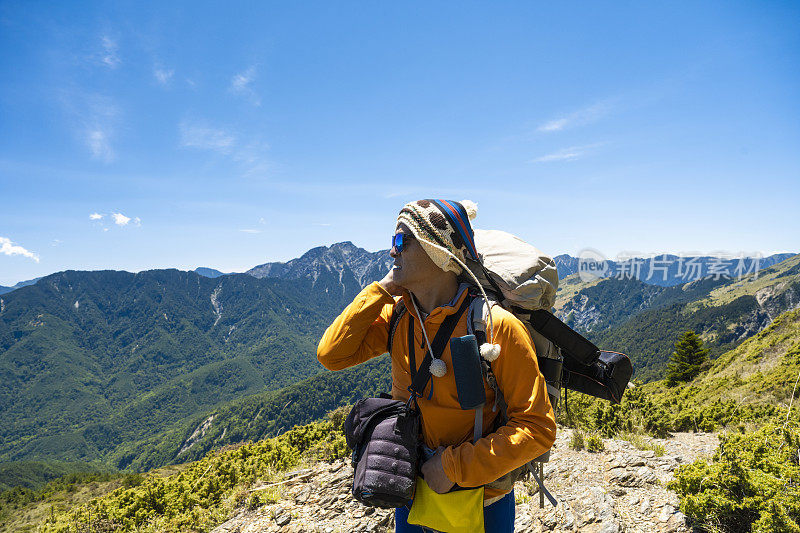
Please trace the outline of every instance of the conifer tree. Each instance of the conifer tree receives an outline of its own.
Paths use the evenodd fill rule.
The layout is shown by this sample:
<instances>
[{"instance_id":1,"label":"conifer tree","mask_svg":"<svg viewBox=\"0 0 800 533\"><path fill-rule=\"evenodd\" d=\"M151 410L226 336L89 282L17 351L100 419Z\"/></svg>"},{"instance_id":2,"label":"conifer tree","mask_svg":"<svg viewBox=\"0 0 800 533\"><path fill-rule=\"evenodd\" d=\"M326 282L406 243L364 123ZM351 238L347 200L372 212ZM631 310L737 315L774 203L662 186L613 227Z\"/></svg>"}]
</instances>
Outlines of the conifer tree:
<instances>
[{"instance_id":1,"label":"conifer tree","mask_svg":"<svg viewBox=\"0 0 800 533\"><path fill-rule=\"evenodd\" d=\"M702 339L693 331L690 330L685 332L675 344L675 351L672 355L667 367L667 386L674 386L679 382L688 382L698 375L703 365L708 359L709 350L704 348Z\"/></svg>"}]
</instances>

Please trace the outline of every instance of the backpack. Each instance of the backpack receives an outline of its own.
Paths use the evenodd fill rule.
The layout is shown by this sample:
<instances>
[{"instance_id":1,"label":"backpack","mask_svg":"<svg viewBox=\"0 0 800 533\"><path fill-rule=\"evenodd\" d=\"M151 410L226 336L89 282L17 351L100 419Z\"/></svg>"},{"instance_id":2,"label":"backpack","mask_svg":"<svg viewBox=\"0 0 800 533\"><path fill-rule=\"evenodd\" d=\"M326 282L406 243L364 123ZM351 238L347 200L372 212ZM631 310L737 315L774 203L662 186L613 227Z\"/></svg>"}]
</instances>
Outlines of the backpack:
<instances>
[{"instance_id":1,"label":"backpack","mask_svg":"<svg viewBox=\"0 0 800 533\"><path fill-rule=\"evenodd\" d=\"M467 259L467 265L489 295L493 295L498 305L511 312L526 325L535 346L540 369L548 384L548 392L555 409L561 387L617 403L620 402L633 372L632 364L626 354L602 350L549 312L554 303L558 284L558 275L555 262L536 248L511 234L502 231L475 229L474 234L476 246L482 258L482 263ZM481 322L485 323L489 309L482 305ZM471 279L461 274L464 282Z\"/></svg>"},{"instance_id":2,"label":"backpack","mask_svg":"<svg viewBox=\"0 0 800 533\"><path fill-rule=\"evenodd\" d=\"M556 409L562 388L568 389L619 403L631 377L633 369L630 360L625 354L601 350L548 311L554 305L558 282L558 274L554 261L531 245L508 233L496 230L476 230L474 232L476 246L482 258L482 264L469 259L465 262L490 298L488 307L481 296L470 294L472 300L469 311L468 333L476 336L479 345L486 341L486 325L489 307L499 305L519 318L529 331L536 351L539 369L545 379L550 403ZM518 479L531 472L538 484L542 495L547 497L553 505L558 504L543 485L543 463L549 461L549 451L486 486L509 491ZM507 404L488 362L481 358L485 379L495 394L495 410L499 408L498 426L507 423ZM401 301L394 309L389 324L387 350L390 354L398 319L407 311ZM462 272L459 281L475 284L471 277Z\"/></svg>"}]
</instances>

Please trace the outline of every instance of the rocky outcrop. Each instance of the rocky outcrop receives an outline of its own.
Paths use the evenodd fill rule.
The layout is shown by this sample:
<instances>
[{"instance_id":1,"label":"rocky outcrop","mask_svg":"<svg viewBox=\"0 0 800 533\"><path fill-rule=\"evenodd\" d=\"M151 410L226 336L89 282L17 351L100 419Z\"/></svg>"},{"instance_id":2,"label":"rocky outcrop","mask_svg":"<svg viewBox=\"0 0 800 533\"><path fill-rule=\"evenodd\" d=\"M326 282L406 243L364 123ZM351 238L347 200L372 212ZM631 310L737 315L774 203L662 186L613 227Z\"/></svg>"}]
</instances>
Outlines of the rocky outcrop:
<instances>
[{"instance_id":1,"label":"rocky outcrop","mask_svg":"<svg viewBox=\"0 0 800 533\"><path fill-rule=\"evenodd\" d=\"M251 269L246 273L258 278L269 277L275 277L285 279L309 278L315 282L322 275L334 273L341 279L345 274L350 274L362 288L376 279L380 279L387 273L393 261L387 249L376 252L370 252L356 246L350 241L334 244L329 247L322 246L311 249L299 258L293 259L285 263L276 262L262 264Z\"/></svg>"},{"instance_id":2,"label":"rocky outcrop","mask_svg":"<svg viewBox=\"0 0 800 533\"><path fill-rule=\"evenodd\" d=\"M211 415L206 419L195 429L191 435L183 444L176 457L192 448L199 440L203 438L210 427L216 415Z\"/></svg>"},{"instance_id":3,"label":"rocky outcrop","mask_svg":"<svg viewBox=\"0 0 800 533\"><path fill-rule=\"evenodd\" d=\"M756 292L755 297L761 309L767 317L767 324L760 329L762 329L777 316L787 310L794 309L800 307L800 284L795 280L776 283L775 285L765 287Z\"/></svg>"},{"instance_id":4,"label":"rocky outcrop","mask_svg":"<svg viewBox=\"0 0 800 533\"><path fill-rule=\"evenodd\" d=\"M585 294L578 294L575 298L563 306L563 308L556 315L563 320L568 320L571 327L580 331L587 332L593 331L600 323L603 317L598 305L593 304Z\"/></svg>"},{"instance_id":5,"label":"rocky outcrop","mask_svg":"<svg viewBox=\"0 0 800 533\"><path fill-rule=\"evenodd\" d=\"M653 443L664 447L665 453L659 457L653 450L639 450L626 440L604 439L605 452L595 453L570 449L571 429L561 429L548 464L544 468L546 486L559 502L555 508L546 501L541 508L538 488L533 480L518 482L515 488L516 512L515 532L570 531L606 533L629 532L686 532L690 529L683 514L678 511L678 497L664 487L677 467L713 453L718 441L713 434L679 434L670 439L654 439ZM377 532L394 531L393 510L367 508L354 500L350 494L352 470L347 460L331 464L319 463L308 468L288 473L280 484L283 489L280 501L251 510L241 508L231 519L214 529L212 533L296 532ZM275 486L253 487L255 493Z\"/></svg>"}]
</instances>

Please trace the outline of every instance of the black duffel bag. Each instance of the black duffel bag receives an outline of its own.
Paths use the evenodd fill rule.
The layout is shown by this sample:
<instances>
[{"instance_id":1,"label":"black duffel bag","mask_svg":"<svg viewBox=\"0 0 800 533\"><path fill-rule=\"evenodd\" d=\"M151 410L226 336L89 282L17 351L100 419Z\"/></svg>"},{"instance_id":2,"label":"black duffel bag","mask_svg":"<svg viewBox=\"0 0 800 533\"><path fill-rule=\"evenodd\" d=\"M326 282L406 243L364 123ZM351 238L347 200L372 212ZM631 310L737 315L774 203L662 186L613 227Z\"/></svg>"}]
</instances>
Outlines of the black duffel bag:
<instances>
[{"instance_id":1,"label":"black duffel bag","mask_svg":"<svg viewBox=\"0 0 800 533\"><path fill-rule=\"evenodd\" d=\"M619 403L631 377L633 370L631 362L627 355L618 352L604 351L599 351L599 356L596 361L588 365L582 364L576 360L568 357L564 357L563 366L564 370L563 375L564 384L567 388L593 396L608 400L614 403Z\"/></svg>"},{"instance_id":2,"label":"black duffel bag","mask_svg":"<svg viewBox=\"0 0 800 533\"><path fill-rule=\"evenodd\" d=\"M352 492L355 499L368 506L393 508L405 505L413 499L416 479L418 459L420 416L416 408L405 402L383 398L365 398L356 403L345 421L344 427L347 444L353 451L352 461L354 472Z\"/></svg>"}]
</instances>

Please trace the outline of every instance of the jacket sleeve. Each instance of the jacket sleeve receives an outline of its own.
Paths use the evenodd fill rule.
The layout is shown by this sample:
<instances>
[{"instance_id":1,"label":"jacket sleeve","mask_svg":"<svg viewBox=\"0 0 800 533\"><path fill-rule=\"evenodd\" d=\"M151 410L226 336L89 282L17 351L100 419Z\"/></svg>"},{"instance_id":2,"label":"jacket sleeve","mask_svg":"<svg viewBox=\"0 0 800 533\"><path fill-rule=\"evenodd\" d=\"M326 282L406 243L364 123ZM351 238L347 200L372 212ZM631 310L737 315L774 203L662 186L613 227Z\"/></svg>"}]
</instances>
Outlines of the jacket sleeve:
<instances>
[{"instance_id":1,"label":"jacket sleeve","mask_svg":"<svg viewBox=\"0 0 800 533\"><path fill-rule=\"evenodd\" d=\"M353 301L335 320L326 330L318 346L317 357L321 364L331 370L340 370L366 361L371 358L385 353L388 340L388 325L395 302L392 296L377 282L373 282L362 290Z\"/></svg>"},{"instance_id":2,"label":"jacket sleeve","mask_svg":"<svg viewBox=\"0 0 800 533\"><path fill-rule=\"evenodd\" d=\"M480 439L476 443L468 442L444 449L442 457L445 474L454 482L465 487L474 487L489 483L549 450L555 440L556 426L554 414L547 393L545 380L539 370L533 343L525 326L512 315L502 311L493 313L496 329L495 342L501 344L501 354L491 366L508 405L508 422L496 431Z\"/></svg>"}]
</instances>

